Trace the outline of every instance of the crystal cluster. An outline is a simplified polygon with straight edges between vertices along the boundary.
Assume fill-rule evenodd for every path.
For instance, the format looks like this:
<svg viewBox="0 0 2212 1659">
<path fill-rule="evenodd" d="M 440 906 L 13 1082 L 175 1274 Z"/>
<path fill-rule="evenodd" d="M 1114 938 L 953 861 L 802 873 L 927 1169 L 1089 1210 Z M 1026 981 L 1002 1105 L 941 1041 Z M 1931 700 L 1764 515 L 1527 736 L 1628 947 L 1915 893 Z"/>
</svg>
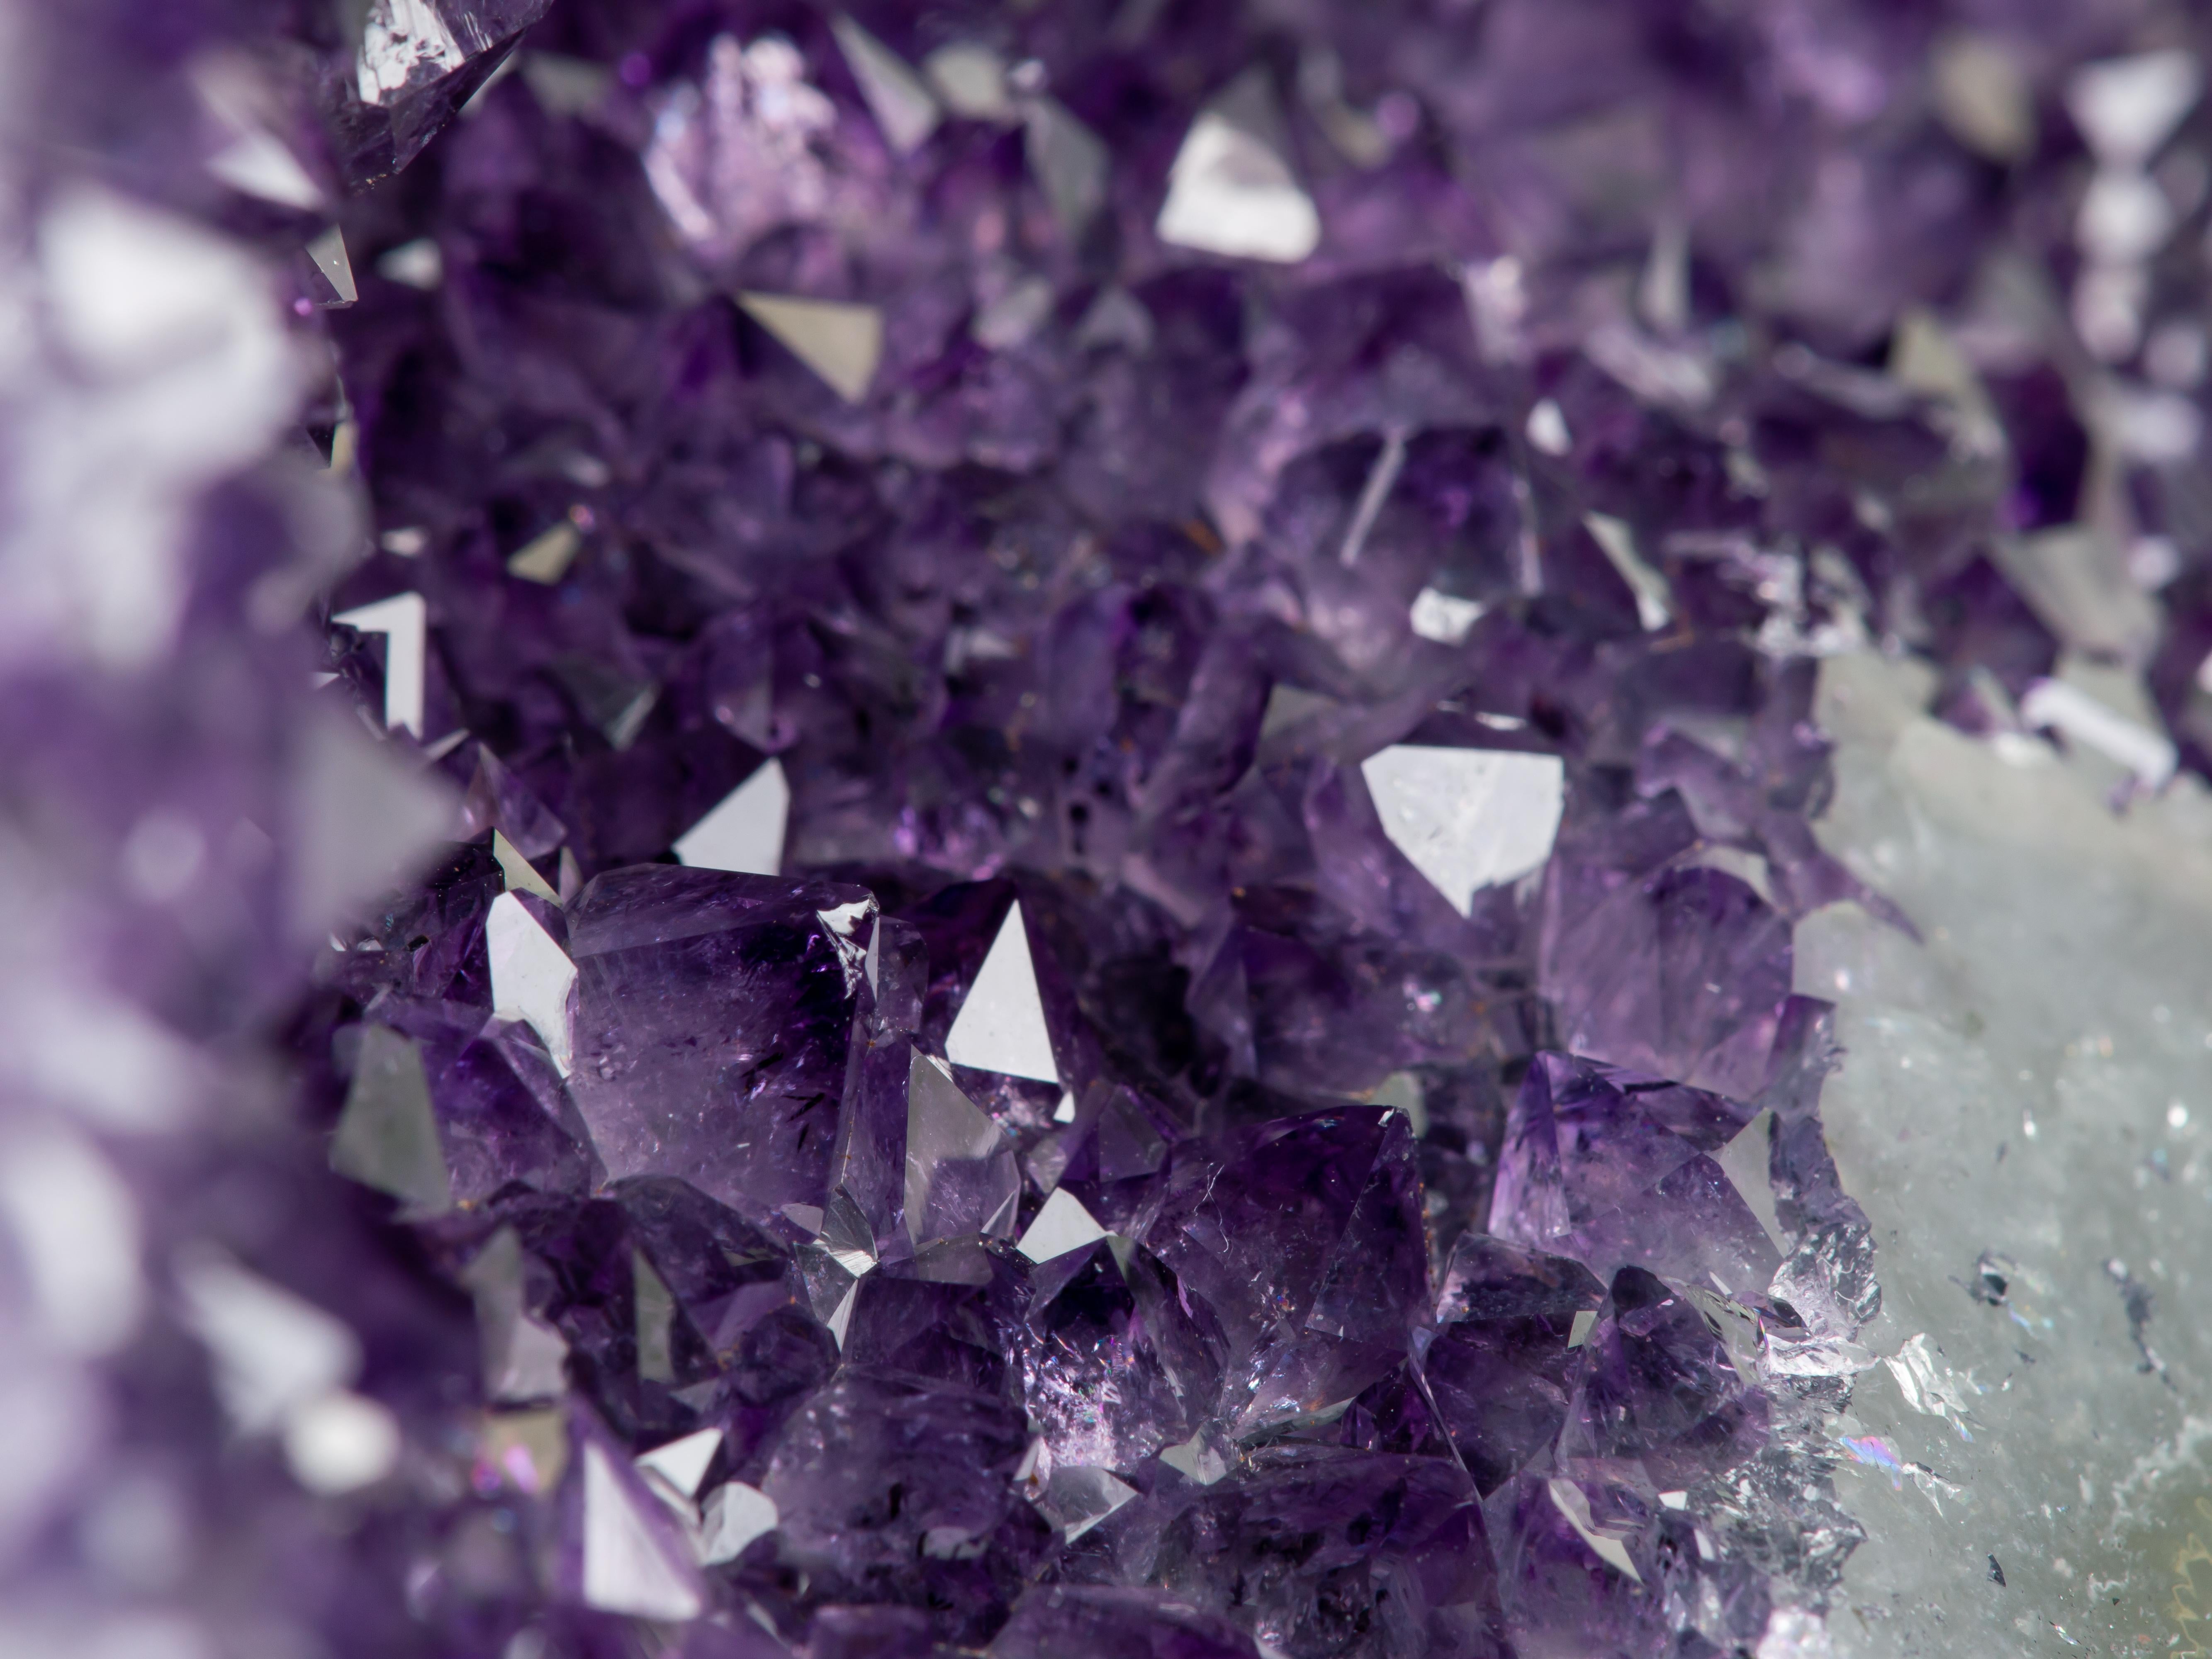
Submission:
<svg viewBox="0 0 2212 1659">
<path fill-rule="evenodd" d="M 1981 753 L 2094 756 L 2118 804 L 2212 763 L 2212 515 L 2200 477 L 2208 131 L 2192 19 L 2133 0 L 2041 8 L 1563 3 L 868 5 L 378 0 L 359 7 L 209 5 L 155 31 L 113 5 L 16 19 L 0 214 L 13 262 L 0 372 L 0 876 L 11 919 L 0 987 L 0 1310 L 14 1449 L 0 1459 L 1 1647 L 158 1654 L 855 1656 L 1814 1656 L 1858 1528 L 1831 1480 L 1878 1306 L 1872 1231 L 1826 1150 L 1832 1011 L 1797 991 L 1795 932 L 1815 911 L 1908 941 L 1913 922 L 1814 835 L 1833 787 L 1814 701 L 1820 659 L 1873 647 L 1926 663 L 1918 703 Z M 1881 1372 L 1956 1416 L 1950 1373 L 1908 1342 Z"/>
</svg>

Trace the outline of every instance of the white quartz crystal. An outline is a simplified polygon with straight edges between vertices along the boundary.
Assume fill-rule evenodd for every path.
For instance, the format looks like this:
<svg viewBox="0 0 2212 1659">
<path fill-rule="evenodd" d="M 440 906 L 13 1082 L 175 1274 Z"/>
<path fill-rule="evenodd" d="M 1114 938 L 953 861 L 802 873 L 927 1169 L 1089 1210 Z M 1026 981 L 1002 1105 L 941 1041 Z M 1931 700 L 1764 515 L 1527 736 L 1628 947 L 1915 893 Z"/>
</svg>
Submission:
<svg viewBox="0 0 2212 1659">
<path fill-rule="evenodd" d="M 1835 1593 L 1826 1626 L 1837 1657 L 2196 1651 L 2212 1583 L 2212 1352 L 2204 1322 L 2212 1257 L 2212 800 L 2189 778 L 2116 814 L 2110 761 L 2080 749 L 2063 759 L 2035 741 L 1985 744 L 1923 717 L 1925 673 L 1865 655 L 1824 664 L 1820 716 L 1838 739 L 1836 801 L 1820 828 L 1824 843 L 1912 918 L 1919 943 L 1846 904 L 1816 912 L 1796 929 L 1798 990 L 1836 1003 L 1843 1060 L 1823 1096 L 1825 1125 L 1845 1185 L 1872 1219 L 1885 1306 L 1859 1340 L 1882 1360 L 1858 1376 L 1848 1414 L 1833 1419 L 1840 1497 L 1868 1530 Z"/>
</svg>

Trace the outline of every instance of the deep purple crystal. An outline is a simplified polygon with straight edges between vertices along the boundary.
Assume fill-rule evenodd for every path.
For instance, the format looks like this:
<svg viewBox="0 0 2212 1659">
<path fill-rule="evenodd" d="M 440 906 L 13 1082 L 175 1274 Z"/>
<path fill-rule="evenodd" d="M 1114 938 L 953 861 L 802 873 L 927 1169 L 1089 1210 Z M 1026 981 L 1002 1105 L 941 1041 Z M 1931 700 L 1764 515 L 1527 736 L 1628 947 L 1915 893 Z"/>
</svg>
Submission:
<svg viewBox="0 0 2212 1659">
<path fill-rule="evenodd" d="M 2059 112 L 2076 64 L 2157 44 L 2117 2 L 1907 16 L 1899 8 L 1583 4 L 899 8 L 385 0 L 362 8 L 60 8 L 24 27 L 5 145 L 28 204 L 4 234 L 33 295 L 5 374 L 0 613 L 9 1157 L 83 1176 L 113 1218 L 102 1314 L 9 1281 L 6 1384 L 38 1464 L 0 1506 L 0 1549 L 53 1650 L 106 1650 L 141 1607 L 211 1650 L 540 1656 L 1145 1654 L 1154 1658 L 1756 1651 L 1774 1606 L 1820 1607 L 1835 1559 L 1778 1570 L 1698 1531 L 1724 1481 L 1771 1492 L 1777 1527 L 1826 1501 L 1824 1470 L 1784 1428 L 1850 1384 L 1769 1363 L 1849 1340 L 1878 1305 L 1870 1239 L 1821 1139 L 1824 1010 L 1793 992 L 1793 924 L 1838 901 L 1909 926 L 1814 838 L 1829 784 L 1814 660 L 1865 642 L 1934 665 L 1933 712 L 1972 732 L 2021 736 L 2024 698 L 2083 657 L 2140 668 L 2187 766 L 2212 765 L 2199 207 L 2165 252 L 2103 264 L 2075 229 L 2091 138 Z M 1393 745 L 1559 762 L 1559 832 L 1539 865 L 1455 896 L 1423 872 L 1361 769 Z M 1992 129 L 1948 99 L 1934 57 L 1963 27 L 2012 54 L 2027 102 Z M 738 863 L 692 836 L 761 779 Z M 1177 193 L 1260 189 L 1178 222 Z"/>
</svg>

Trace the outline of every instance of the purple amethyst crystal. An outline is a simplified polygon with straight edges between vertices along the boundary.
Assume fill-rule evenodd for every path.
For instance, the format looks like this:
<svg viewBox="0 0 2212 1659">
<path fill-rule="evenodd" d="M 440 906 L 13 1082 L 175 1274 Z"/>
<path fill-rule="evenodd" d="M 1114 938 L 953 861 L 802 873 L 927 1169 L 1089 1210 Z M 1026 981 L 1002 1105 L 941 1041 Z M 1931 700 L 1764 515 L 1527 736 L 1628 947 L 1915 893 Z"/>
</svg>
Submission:
<svg viewBox="0 0 2212 1659">
<path fill-rule="evenodd" d="M 2141 669 L 2188 766 L 2212 765 L 2212 507 L 2202 486 L 2201 222 L 2165 251 L 2078 245 L 2080 178 L 2110 159 L 2057 112 L 2079 62 L 2154 44 L 2124 5 L 1961 9 L 1569 4 L 901 6 L 422 0 L 315 9 L 216 2 L 153 27 L 112 4 L 28 20 L 4 131 L 9 259 L 0 512 L 0 891 L 9 901 L 0 1255 L 22 1467 L 0 1487 L 0 1563 L 46 1650 L 123 1652 L 142 1611 L 175 1650 L 550 1659 L 598 1655 L 1382 1659 L 1764 1652 L 1826 1606 L 1838 1559 L 1759 1555 L 1710 1518 L 1756 1486 L 1784 1533 L 1827 1491 L 1802 1424 L 1848 1397 L 1837 1353 L 1877 1308 L 1870 1235 L 1823 1141 L 1824 1007 L 1793 993 L 1795 923 L 1838 902 L 1910 927 L 1814 838 L 1831 784 L 1814 664 L 1863 644 L 1928 661 L 1941 718 L 2025 741 L 2035 689 L 2086 659 Z M 1960 104 L 1941 67 L 1964 29 L 2014 66 L 2017 98 Z"/>
</svg>

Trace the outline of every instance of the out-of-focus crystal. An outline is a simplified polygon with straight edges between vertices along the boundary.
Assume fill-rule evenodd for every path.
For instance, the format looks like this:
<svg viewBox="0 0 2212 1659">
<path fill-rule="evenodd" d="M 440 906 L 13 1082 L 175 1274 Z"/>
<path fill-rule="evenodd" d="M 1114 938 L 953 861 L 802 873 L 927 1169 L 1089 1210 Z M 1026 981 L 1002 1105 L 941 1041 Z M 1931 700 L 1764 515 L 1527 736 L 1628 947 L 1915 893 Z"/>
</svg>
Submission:
<svg viewBox="0 0 2212 1659">
<path fill-rule="evenodd" d="M 1320 244 L 1321 222 L 1317 210 L 1291 170 L 1280 112 L 1266 69 L 1256 66 L 1243 74 L 1204 108 L 1185 137 L 1169 175 L 1169 191 L 1156 227 L 1162 241 L 1213 254 L 1291 264 L 1304 260 Z"/>
<path fill-rule="evenodd" d="M 748 291 L 738 297 L 742 308 L 843 398 L 857 404 L 867 397 L 883 353 L 884 323 L 881 311 L 876 307 Z"/>
<path fill-rule="evenodd" d="M 907 64 L 851 17 L 842 14 L 833 21 L 833 31 L 875 119 L 895 152 L 910 155 L 925 143 L 939 124 L 940 112 L 926 83 Z"/>
</svg>

